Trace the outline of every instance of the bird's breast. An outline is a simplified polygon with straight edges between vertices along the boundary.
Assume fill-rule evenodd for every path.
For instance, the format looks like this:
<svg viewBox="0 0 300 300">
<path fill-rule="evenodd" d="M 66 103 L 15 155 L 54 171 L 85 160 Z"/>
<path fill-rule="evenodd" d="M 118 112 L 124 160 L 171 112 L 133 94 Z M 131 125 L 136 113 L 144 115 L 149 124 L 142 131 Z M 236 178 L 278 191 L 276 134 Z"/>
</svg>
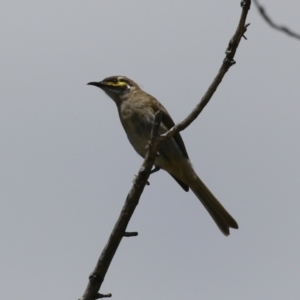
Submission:
<svg viewBox="0 0 300 300">
<path fill-rule="evenodd" d="M 125 103 L 119 107 L 119 114 L 121 122 L 125 131 L 130 142 L 134 148 L 140 155 L 144 157 L 146 153 L 146 146 L 150 138 L 153 123 L 154 115 L 153 111 L 149 108 L 135 103 Z"/>
</svg>

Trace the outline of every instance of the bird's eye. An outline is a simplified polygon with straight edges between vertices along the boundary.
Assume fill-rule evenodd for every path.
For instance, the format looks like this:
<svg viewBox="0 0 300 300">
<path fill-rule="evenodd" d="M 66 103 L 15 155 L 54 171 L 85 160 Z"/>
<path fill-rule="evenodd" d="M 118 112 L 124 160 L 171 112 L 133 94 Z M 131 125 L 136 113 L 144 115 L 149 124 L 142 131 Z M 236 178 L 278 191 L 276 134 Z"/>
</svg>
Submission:
<svg viewBox="0 0 300 300">
<path fill-rule="evenodd" d="M 117 83 L 118 81 L 115 77 L 112 81 L 113 83 Z"/>
</svg>

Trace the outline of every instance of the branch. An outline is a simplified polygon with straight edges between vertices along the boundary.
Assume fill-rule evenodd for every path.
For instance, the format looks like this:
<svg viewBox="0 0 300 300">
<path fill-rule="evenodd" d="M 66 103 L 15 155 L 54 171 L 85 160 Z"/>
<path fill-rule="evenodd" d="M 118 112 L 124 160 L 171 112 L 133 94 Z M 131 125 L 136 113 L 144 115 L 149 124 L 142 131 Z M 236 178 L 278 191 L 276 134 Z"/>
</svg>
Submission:
<svg viewBox="0 0 300 300">
<path fill-rule="evenodd" d="M 238 26 L 234 35 L 229 42 L 229 44 L 225 52 L 226 55 L 221 66 L 221 68 L 201 100 L 189 115 L 181 122 L 177 124 L 167 132 L 161 136 L 161 140 L 164 141 L 172 137 L 179 132 L 183 130 L 191 124 L 198 116 L 210 100 L 221 82 L 223 78 L 231 66 L 235 64 L 234 57 L 239 44 L 242 37 L 246 39 L 244 34 L 247 30 L 247 27 L 251 24 L 246 24 L 246 20 L 249 9 L 250 11 L 251 0 L 244 0 L 246 1 L 241 1 L 242 11 Z"/>
<path fill-rule="evenodd" d="M 100 257 L 94 270 L 90 276 L 88 285 L 84 294 L 79 300 L 91 300 L 98 299 L 100 294 L 98 292 L 103 282 L 105 276 L 116 251 L 123 237 L 128 235 L 125 231 L 133 213 L 138 203 L 145 186 L 150 175 L 151 170 L 154 163 L 158 145 L 158 143 L 155 138 L 158 134 L 158 130 L 161 122 L 161 113 L 160 111 L 156 113 L 152 130 L 151 137 L 148 147 L 148 151 L 132 187 L 128 195 L 119 217 L 117 221 L 106 245 L 102 252 Z"/>
<path fill-rule="evenodd" d="M 287 27 L 286 26 L 282 26 L 275 24 L 267 14 L 263 6 L 261 6 L 258 2 L 258 0 L 254 0 L 254 2 L 260 14 L 265 21 L 273 28 L 279 31 L 281 31 L 290 36 L 300 40 L 300 35 L 292 31 Z"/>
<path fill-rule="evenodd" d="M 158 137 L 158 131 L 161 120 L 161 111 L 158 111 L 155 116 L 150 141 L 147 147 L 147 154 L 124 204 L 121 213 L 105 247 L 102 252 L 100 257 L 94 270 L 90 276 L 88 285 L 83 295 L 79 300 L 94 300 L 104 296 L 111 296 L 111 294 L 104 295 L 97 293 L 100 289 L 108 269 L 116 251 L 123 237 L 127 235 L 126 230 L 127 226 L 136 207 L 149 177 L 154 163 L 157 150 L 160 144 L 188 126 L 194 121 L 209 101 L 219 85 L 227 71 L 235 62 L 233 59 L 240 41 L 244 34 L 248 25 L 244 24 L 251 4 L 251 0 L 245 0 L 241 2 L 242 11 L 239 23 L 236 32 L 230 41 L 227 49 L 225 58 L 217 75 L 200 102 L 186 119 L 176 125 L 163 135 Z"/>
</svg>

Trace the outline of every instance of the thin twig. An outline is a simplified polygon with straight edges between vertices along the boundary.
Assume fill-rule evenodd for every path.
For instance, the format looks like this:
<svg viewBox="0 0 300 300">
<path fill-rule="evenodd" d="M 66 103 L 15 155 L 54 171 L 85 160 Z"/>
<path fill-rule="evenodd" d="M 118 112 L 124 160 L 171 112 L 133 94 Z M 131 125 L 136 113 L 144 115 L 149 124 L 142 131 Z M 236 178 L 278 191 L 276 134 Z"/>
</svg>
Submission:
<svg viewBox="0 0 300 300">
<path fill-rule="evenodd" d="M 160 111 L 156 113 L 151 135 L 150 141 L 147 147 L 148 149 L 146 156 L 132 187 L 128 195 L 117 222 L 102 253 L 93 272 L 90 276 L 88 285 L 83 295 L 79 300 L 95 300 L 99 296 L 98 292 L 115 253 L 126 231 L 127 226 L 140 198 L 151 172 L 159 144 L 170 138 L 180 131 L 186 128 L 200 113 L 211 98 L 229 68 L 235 63 L 233 59 L 240 41 L 244 34 L 248 25 L 245 24 L 246 18 L 251 4 L 251 0 L 245 0 L 241 2 L 242 7 L 242 11 L 239 23 L 236 31 L 232 39 L 230 40 L 229 45 L 226 51 L 226 55 L 221 67 L 216 77 L 199 103 L 196 107 L 186 119 L 176 125 L 170 130 L 162 136 L 158 137 L 158 131 L 161 120 L 161 113 Z"/>
<path fill-rule="evenodd" d="M 290 36 L 300 40 L 300 36 L 299 34 L 294 32 L 287 27 L 282 25 L 278 25 L 273 22 L 266 12 L 264 7 L 259 4 L 258 0 L 254 0 L 254 2 L 260 14 L 265 21 L 273 28 L 279 31 L 281 31 Z"/>
<path fill-rule="evenodd" d="M 221 82 L 223 78 L 231 66 L 235 64 L 234 57 L 239 44 L 241 39 L 245 35 L 243 34 L 247 31 L 247 27 L 251 24 L 246 24 L 246 20 L 249 9 L 251 4 L 251 0 L 249 1 L 242 1 L 241 4 L 243 8 L 238 26 L 234 35 L 230 41 L 228 46 L 225 52 L 226 55 L 221 66 L 221 68 L 201 100 L 189 115 L 181 122 L 177 124 L 167 132 L 161 136 L 161 140 L 166 140 L 173 136 L 180 131 L 184 130 L 187 127 L 195 120 L 210 100 L 213 95 Z"/>
</svg>

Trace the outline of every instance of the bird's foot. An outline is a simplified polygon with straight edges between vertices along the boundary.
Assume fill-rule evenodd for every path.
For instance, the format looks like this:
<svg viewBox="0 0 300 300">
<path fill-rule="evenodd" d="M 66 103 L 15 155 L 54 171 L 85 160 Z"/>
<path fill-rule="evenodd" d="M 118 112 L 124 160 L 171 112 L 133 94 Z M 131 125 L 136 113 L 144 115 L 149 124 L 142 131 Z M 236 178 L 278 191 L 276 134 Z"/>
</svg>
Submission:
<svg viewBox="0 0 300 300">
<path fill-rule="evenodd" d="M 153 166 L 155 167 L 151 170 L 150 174 L 152 174 L 160 170 L 161 168 L 157 166 Z"/>
</svg>

